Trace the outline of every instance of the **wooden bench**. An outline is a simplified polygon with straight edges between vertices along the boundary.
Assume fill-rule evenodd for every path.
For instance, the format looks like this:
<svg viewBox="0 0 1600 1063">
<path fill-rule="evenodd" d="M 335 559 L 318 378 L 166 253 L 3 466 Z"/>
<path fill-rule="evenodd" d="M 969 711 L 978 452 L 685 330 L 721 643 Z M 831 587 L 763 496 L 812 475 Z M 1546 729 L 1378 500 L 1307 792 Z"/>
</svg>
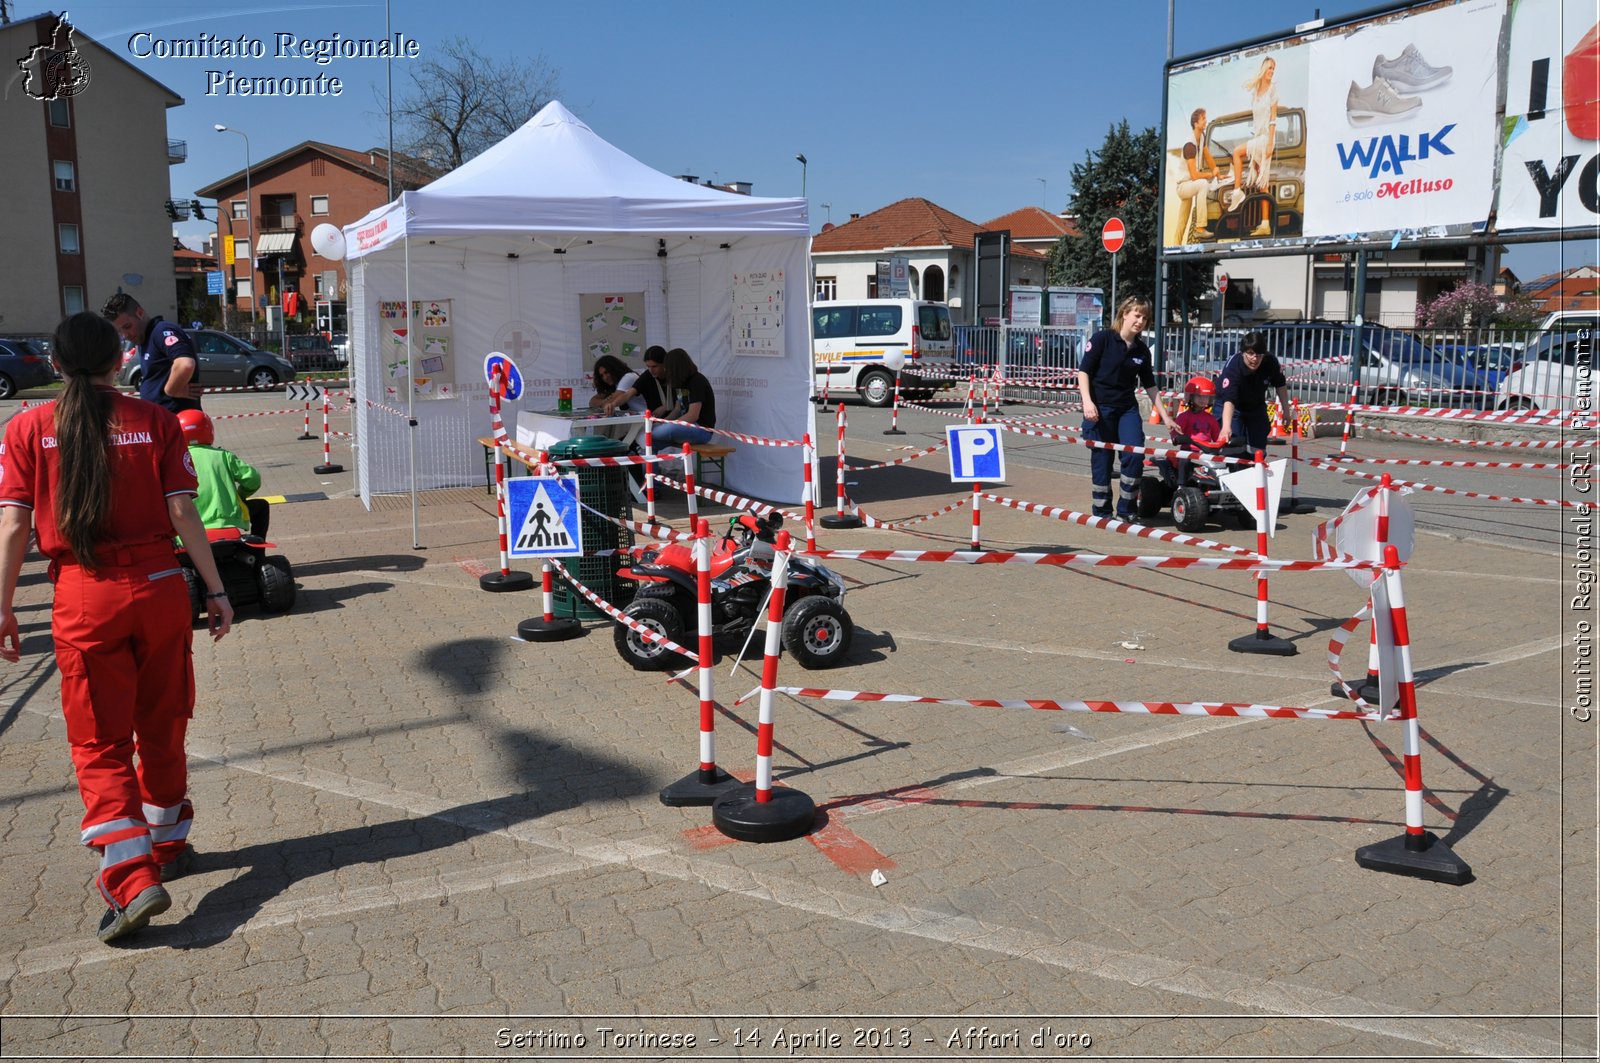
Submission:
<svg viewBox="0 0 1600 1063">
<path fill-rule="evenodd" d="M 494 459 L 495 443 L 492 436 L 479 437 L 477 441 L 484 449 L 486 494 L 492 494 L 494 489 Z M 519 452 L 508 447 L 506 451 L 507 465 L 507 478 L 518 475 L 518 465 L 528 472 L 532 472 L 532 466 L 528 459 Z"/>
<path fill-rule="evenodd" d="M 708 472 L 715 467 L 717 477 L 715 482 L 717 486 L 725 489 L 725 462 L 728 456 L 735 452 L 737 448 L 732 445 L 712 443 L 690 444 L 690 448 L 697 456 L 698 483 L 709 487 L 712 483 Z"/>
</svg>

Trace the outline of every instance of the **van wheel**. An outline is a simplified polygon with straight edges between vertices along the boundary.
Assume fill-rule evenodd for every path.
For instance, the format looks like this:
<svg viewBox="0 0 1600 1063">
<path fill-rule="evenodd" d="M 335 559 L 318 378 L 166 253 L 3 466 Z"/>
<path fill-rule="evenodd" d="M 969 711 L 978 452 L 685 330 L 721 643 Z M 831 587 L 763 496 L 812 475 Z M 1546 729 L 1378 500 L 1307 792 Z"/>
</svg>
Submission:
<svg viewBox="0 0 1600 1063">
<path fill-rule="evenodd" d="M 869 406 L 876 408 L 882 408 L 891 404 L 893 399 L 894 381 L 891 375 L 881 370 L 873 370 L 863 374 L 858 384 L 858 390 L 863 401 Z"/>
</svg>

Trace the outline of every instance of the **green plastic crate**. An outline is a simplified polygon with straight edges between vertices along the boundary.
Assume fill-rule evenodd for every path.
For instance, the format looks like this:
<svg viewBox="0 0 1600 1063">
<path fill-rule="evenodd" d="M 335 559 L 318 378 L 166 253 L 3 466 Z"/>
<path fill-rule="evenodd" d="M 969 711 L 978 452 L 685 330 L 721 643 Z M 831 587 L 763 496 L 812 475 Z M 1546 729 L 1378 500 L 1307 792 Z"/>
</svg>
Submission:
<svg viewBox="0 0 1600 1063">
<path fill-rule="evenodd" d="M 633 532 L 601 518 L 590 510 L 618 519 L 632 520 L 632 503 L 627 466 L 588 466 L 562 472 L 577 474 L 581 502 L 587 507 L 580 517 L 586 555 L 602 551 L 621 551 L 633 545 Z M 616 575 L 629 561 L 623 553 L 617 552 L 601 557 L 586 556 L 561 559 L 560 563 L 573 577 L 614 605 L 625 606 L 632 596 L 635 584 Z M 603 436 L 585 435 L 555 442 L 548 451 L 552 460 L 624 456 L 628 450 L 623 442 Z M 602 619 L 605 615 L 563 581 L 558 581 L 553 591 L 555 614 L 581 619 Z"/>
</svg>

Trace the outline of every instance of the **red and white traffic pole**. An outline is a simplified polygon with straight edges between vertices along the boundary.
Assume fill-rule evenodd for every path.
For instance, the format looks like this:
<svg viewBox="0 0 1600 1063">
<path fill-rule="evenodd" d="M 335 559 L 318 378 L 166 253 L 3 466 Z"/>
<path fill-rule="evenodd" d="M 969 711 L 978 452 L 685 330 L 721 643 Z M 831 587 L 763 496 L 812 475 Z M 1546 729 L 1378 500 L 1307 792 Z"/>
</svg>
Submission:
<svg viewBox="0 0 1600 1063">
<path fill-rule="evenodd" d="M 736 839 L 757 842 L 783 841 L 802 836 L 812 829 L 816 816 L 816 804 L 808 795 L 791 787 L 776 788 L 773 783 L 772 756 L 774 745 L 774 704 L 788 574 L 787 569 L 791 554 L 791 536 L 779 531 L 772 569 L 772 591 L 769 603 L 758 717 L 755 785 L 737 789 L 716 800 L 713 806 L 713 825 L 723 833 Z"/>
<path fill-rule="evenodd" d="M 684 443 L 682 450 L 688 518 L 692 527 L 698 518 L 698 502 L 696 484 L 696 474 L 697 458 L 690 444 Z"/>
<path fill-rule="evenodd" d="M 1290 467 L 1291 473 L 1288 511 L 1297 514 L 1305 514 L 1314 512 L 1316 508 L 1307 503 L 1302 503 L 1298 496 L 1298 472 L 1300 461 L 1298 453 L 1298 441 L 1301 436 L 1301 430 L 1298 404 L 1298 400 L 1291 398 L 1291 411 L 1292 420 L 1288 428 L 1290 444 Z"/>
<path fill-rule="evenodd" d="M 303 430 L 302 433 L 297 439 L 302 441 L 315 439 L 317 437 L 310 431 L 310 421 L 312 405 L 312 399 L 306 398 L 304 405 Z"/>
<path fill-rule="evenodd" d="M 343 466 L 331 462 L 329 421 L 330 415 L 330 399 L 328 391 L 324 389 L 323 393 L 322 416 L 323 426 L 322 431 L 324 460 L 322 465 L 314 467 L 314 472 L 323 475 L 343 472 Z"/>
<path fill-rule="evenodd" d="M 893 401 L 891 413 L 891 427 L 882 434 L 888 435 L 901 435 L 906 434 L 898 428 L 898 412 L 901 401 L 901 372 L 897 370 L 894 377 L 894 384 Z"/>
<path fill-rule="evenodd" d="M 654 471 L 655 465 L 652 432 L 653 416 L 647 409 L 645 416 L 643 440 L 645 457 L 644 480 L 646 500 L 646 522 L 653 524 L 657 523 L 655 504 L 655 480 Z"/>
<path fill-rule="evenodd" d="M 1424 795 L 1420 757 L 1420 729 L 1410 647 L 1410 636 L 1401 578 L 1401 564 L 1396 546 L 1385 544 L 1383 577 L 1388 598 L 1396 664 L 1399 710 L 1403 736 L 1402 767 L 1405 790 L 1405 832 L 1402 836 L 1359 848 L 1355 858 L 1359 867 L 1454 884 L 1470 882 L 1473 876 L 1470 866 L 1454 854 L 1450 847 L 1424 828 L 1423 817 Z"/>
<path fill-rule="evenodd" d="M 1339 454 L 1340 458 L 1345 457 L 1347 448 L 1354 426 L 1355 408 L 1359 394 L 1359 378 L 1352 382 L 1350 396 L 1344 423 Z"/>
<path fill-rule="evenodd" d="M 841 402 L 837 407 L 836 421 L 837 425 L 836 448 L 836 510 L 834 514 L 822 518 L 821 522 L 824 527 L 841 529 L 862 527 L 862 519 L 853 512 L 847 513 L 845 508 L 846 492 L 845 478 L 846 460 L 846 416 L 844 407 Z"/>
<path fill-rule="evenodd" d="M 1229 650 L 1236 652 L 1290 656 L 1298 653 L 1294 644 L 1271 634 L 1268 623 L 1268 579 L 1264 567 L 1256 571 L 1257 606 L 1256 613 L 1256 628 L 1253 633 L 1230 641 Z M 1263 450 L 1256 450 L 1255 464 L 1258 474 L 1255 502 L 1257 526 L 1257 553 L 1263 560 L 1268 557 L 1269 524 L 1274 516 L 1269 510 L 1268 467 Z"/>
<path fill-rule="evenodd" d="M 711 573 L 712 542 L 708 523 L 703 519 L 695 519 L 692 524 L 695 537 L 693 548 L 696 566 L 697 592 L 699 723 L 699 771 L 702 781 L 709 784 L 716 782 L 715 733 L 715 706 L 713 690 L 714 657 Z"/>
<path fill-rule="evenodd" d="M 814 510 L 815 486 L 813 480 L 813 464 L 815 460 L 815 451 L 808 431 L 802 436 L 803 488 L 804 518 L 806 539 L 806 548 L 809 553 L 816 550 L 816 542 L 814 528 L 815 515 Z"/>
<path fill-rule="evenodd" d="M 500 567 L 498 572 L 483 574 L 480 578 L 480 589 L 492 592 L 518 591 L 532 587 L 532 578 L 528 573 L 520 571 L 514 572 L 509 568 L 509 540 L 505 445 L 506 437 L 502 416 L 501 405 L 506 383 L 502 367 L 496 364 L 491 385 L 491 436 L 494 444 L 497 529 Z M 548 596 L 545 609 L 547 619 L 552 614 Z M 545 571 L 547 597 L 549 589 L 549 572 L 546 564 Z M 560 637 L 572 637 L 564 632 Z M 535 624 L 531 619 L 524 624 Z"/>
</svg>

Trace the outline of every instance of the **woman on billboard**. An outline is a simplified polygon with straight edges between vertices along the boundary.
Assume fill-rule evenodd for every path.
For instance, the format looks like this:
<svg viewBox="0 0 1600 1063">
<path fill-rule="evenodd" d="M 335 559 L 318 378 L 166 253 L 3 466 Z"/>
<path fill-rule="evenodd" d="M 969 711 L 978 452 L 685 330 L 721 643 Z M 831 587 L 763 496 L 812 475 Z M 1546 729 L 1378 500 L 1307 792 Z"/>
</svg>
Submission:
<svg viewBox="0 0 1600 1063">
<path fill-rule="evenodd" d="M 1276 61 L 1270 57 L 1264 57 L 1256 75 L 1244 84 L 1251 97 L 1252 124 L 1250 137 L 1234 149 L 1232 154 L 1234 187 L 1228 194 L 1227 209 L 1236 210 L 1250 191 L 1268 192 L 1279 99 L 1274 80 Z M 1249 235 L 1258 237 L 1271 235 L 1271 224 L 1266 207 Z"/>
</svg>

